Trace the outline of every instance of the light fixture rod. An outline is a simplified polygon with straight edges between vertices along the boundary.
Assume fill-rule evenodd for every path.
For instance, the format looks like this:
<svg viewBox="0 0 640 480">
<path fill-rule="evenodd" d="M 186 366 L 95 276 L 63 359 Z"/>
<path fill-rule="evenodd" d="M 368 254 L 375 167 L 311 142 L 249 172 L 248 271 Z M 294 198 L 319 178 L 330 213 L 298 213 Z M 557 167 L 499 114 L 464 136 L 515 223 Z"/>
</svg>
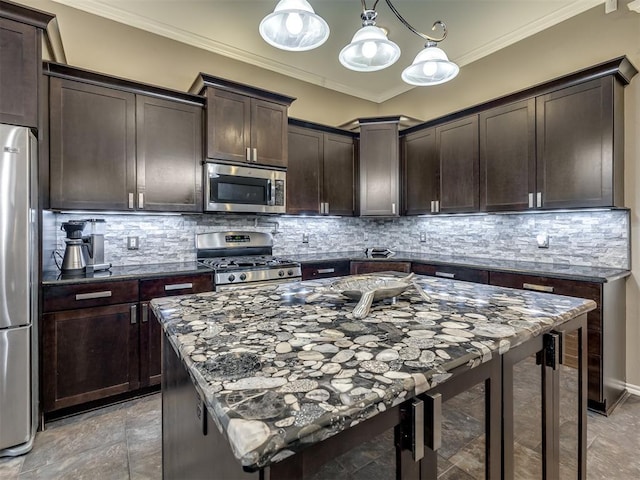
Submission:
<svg viewBox="0 0 640 480">
<path fill-rule="evenodd" d="M 361 0 L 363 11 L 364 11 L 368 10 L 366 6 L 365 0 Z M 371 10 L 375 10 L 377 5 L 379 1 L 380 0 L 376 0 L 374 3 L 373 8 L 372 6 Z"/>
<path fill-rule="evenodd" d="M 390 9 L 402 24 L 406 27 L 413 33 L 430 42 L 435 42 L 437 43 L 442 41 L 446 38 L 447 34 L 447 29 L 445 23 L 439 20 L 433 23 L 432 30 L 435 31 L 437 27 L 441 27 L 443 31 L 443 35 L 439 38 L 435 38 L 427 34 L 421 32 L 417 30 L 407 22 L 404 18 L 392 3 L 391 0 L 384 0 Z M 364 4 L 364 0 L 362 0 L 363 6 Z M 377 5 L 378 0 L 376 0 Z M 375 10 L 375 4 L 374 7 Z"/>
</svg>

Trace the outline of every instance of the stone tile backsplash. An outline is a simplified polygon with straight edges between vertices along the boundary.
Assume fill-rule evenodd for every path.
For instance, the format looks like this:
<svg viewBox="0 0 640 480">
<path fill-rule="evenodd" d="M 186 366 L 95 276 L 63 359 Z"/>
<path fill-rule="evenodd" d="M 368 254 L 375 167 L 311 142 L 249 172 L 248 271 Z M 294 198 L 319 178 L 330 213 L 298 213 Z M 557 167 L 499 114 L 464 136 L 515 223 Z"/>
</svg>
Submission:
<svg viewBox="0 0 640 480">
<path fill-rule="evenodd" d="M 630 243 L 629 212 L 625 210 L 558 212 L 527 214 L 504 214 L 410 217 L 382 219 L 339 217 L 310 217 L 231 215 L 148 215 L 128 214 L 90 215 L 106 219 L 105 259 L 115 265 L 128 265 L 190 261 L 195 260 L 195 234 L 209 231 L 242 230 L 277 231 L 274 236 L 274 254 L 279 255 L 358 250 L 370 247 L 386 247 L 393 250 L 476 257 L 617 268 L 630 268 Z M 57 250 L 64 251 L 64 232 L 60 231 L 61 222 L 84 217 L 80 214 L 57 213 L 44 216 L 45 230 L 56 229 Z M 546 233 L 549 238 L 549 249 L 537 248 L 536 235 Z M 139 236 L 140 249 L 127 250 L 127 236 Z M 309 235 L 309 244 L 302 243 L 303 233 Z M 420 242 L 420 232 L 426 234 L 426 242 Z M 45 257 L 50 256 L 50 249 L 45 245 Z"/>
</svg>

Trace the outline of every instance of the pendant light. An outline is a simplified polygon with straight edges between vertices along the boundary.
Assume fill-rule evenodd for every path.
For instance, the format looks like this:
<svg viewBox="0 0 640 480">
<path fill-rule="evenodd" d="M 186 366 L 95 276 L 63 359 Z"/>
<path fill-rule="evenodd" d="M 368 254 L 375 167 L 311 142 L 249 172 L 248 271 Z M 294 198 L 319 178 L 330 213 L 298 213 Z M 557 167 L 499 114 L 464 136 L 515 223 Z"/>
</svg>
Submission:
<svg viewBox="0 0 640 480">
<path fill-rule="evenodd" d="M 362 28 L 356 32 L 352 39 L 351 43 L 344 47 L 339 54 L 339 60 L 344 67 L 356 71 L 368 72 L 380 70 L 386 68 L 396 62 L 400 56 L 401 51 L 398 45 L 388 39 L 384 30 L 376 26 L 375 20 L 378 13 L 374 10 L 364 10 L 361 15 L 362 21 Z"/>
<path fill-rule="evenodd" d="M 454 63 L 449 60 L 445 52 L 437 47 L 437 43 L 432 41 L 428 41 L 423 50 L 418 53 L 412 64 L 403 71 L 401 77 L 408 84 L 419 86 L 429 86 L 444 83 L 454 78 L 459 73 L 459 67 Z"/>
<path fill-rule="evenodd" d="M 307 0 L 281 0 L 276 6 L 273 13 L 266 16 L 260 23 L 259 30 L 262 37 L 266 42 L 279 49 L 291 51 L 304 51 L 313 49 L 325 43 L 329 35 L 330 30 L 326 21 L 317 15 Z"/>
</svg>

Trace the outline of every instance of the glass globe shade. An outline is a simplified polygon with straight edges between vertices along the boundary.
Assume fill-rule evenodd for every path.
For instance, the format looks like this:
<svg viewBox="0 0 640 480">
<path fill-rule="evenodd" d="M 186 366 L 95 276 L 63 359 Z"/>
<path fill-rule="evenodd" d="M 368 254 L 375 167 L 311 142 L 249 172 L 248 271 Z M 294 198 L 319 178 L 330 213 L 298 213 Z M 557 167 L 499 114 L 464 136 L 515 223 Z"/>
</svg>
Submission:
<svg viewBox="0 0 640 480">
<path fill-rule="evenodd" d="M 271 45 L 282 50 L 295 51 L 304 51 L 314 49 L 326 42 L 330 32 L 329 27 L 325 20 L 318 16 L 306 0 L 281 0 L 276 6 L 273 13 L 266 16 L 260 23 L 259 31 L 263 39 Z"/>
<path fill-rule="evenodd" d="M 342 65 L 349 69 L 357 71 L 376 71 L 386 68 L 396 62 L 400 56 L 400 49 L 398 45 L 388 39 L 384 31 L 380 28 L 373 25 L 363 27 L 356 32 L 352 39 L 351 43 L 344 47 L 339 54 L 339 59 Z"/>
<path fill-rule="evenodd" d="M 446 53 L 436 46 L 427 45 L 415 58 L 412 64 L 403 71 L 402 76 L 403 81 L 411 85 L 422 86 L 436 85 L 447 82 L 455 77 L 459 72 L 459 67 L 454 63 L 448 60 Z"/>
</svg>

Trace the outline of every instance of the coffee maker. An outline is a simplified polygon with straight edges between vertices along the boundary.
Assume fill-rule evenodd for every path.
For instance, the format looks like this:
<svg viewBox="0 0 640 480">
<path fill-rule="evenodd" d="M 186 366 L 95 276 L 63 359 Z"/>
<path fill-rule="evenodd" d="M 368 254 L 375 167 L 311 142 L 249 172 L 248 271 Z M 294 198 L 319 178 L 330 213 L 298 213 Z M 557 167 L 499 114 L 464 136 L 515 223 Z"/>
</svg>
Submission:
<svg viewBox="0 0 640 480">
<path fill-rule="evenodd" d="M 65 230 L 67 239 L 65 239 L 66 247 L 62 263 L 61 270 L 62 274 L 75 275 L 84 273 L 86 264 L 83 252 L 83 245 L 82 232 L 87 224 L 81 220 L 72 220 L 61 224 L 61 230 Z"/>
<path fill-rule="evenodd" d="M 111 267 L 111 263 L 105 263 L 104 258 L 104 243 L 105 225 L 106 221 L 103 219 L 85 219 L 84 221 L 88 226 L 88 235 L 82 236 L 83 246 L 83 254 L 86 265 L 85 269 L 87 273 L 91 273 L 97 271 L 107 270 Z"/>
</svg>

